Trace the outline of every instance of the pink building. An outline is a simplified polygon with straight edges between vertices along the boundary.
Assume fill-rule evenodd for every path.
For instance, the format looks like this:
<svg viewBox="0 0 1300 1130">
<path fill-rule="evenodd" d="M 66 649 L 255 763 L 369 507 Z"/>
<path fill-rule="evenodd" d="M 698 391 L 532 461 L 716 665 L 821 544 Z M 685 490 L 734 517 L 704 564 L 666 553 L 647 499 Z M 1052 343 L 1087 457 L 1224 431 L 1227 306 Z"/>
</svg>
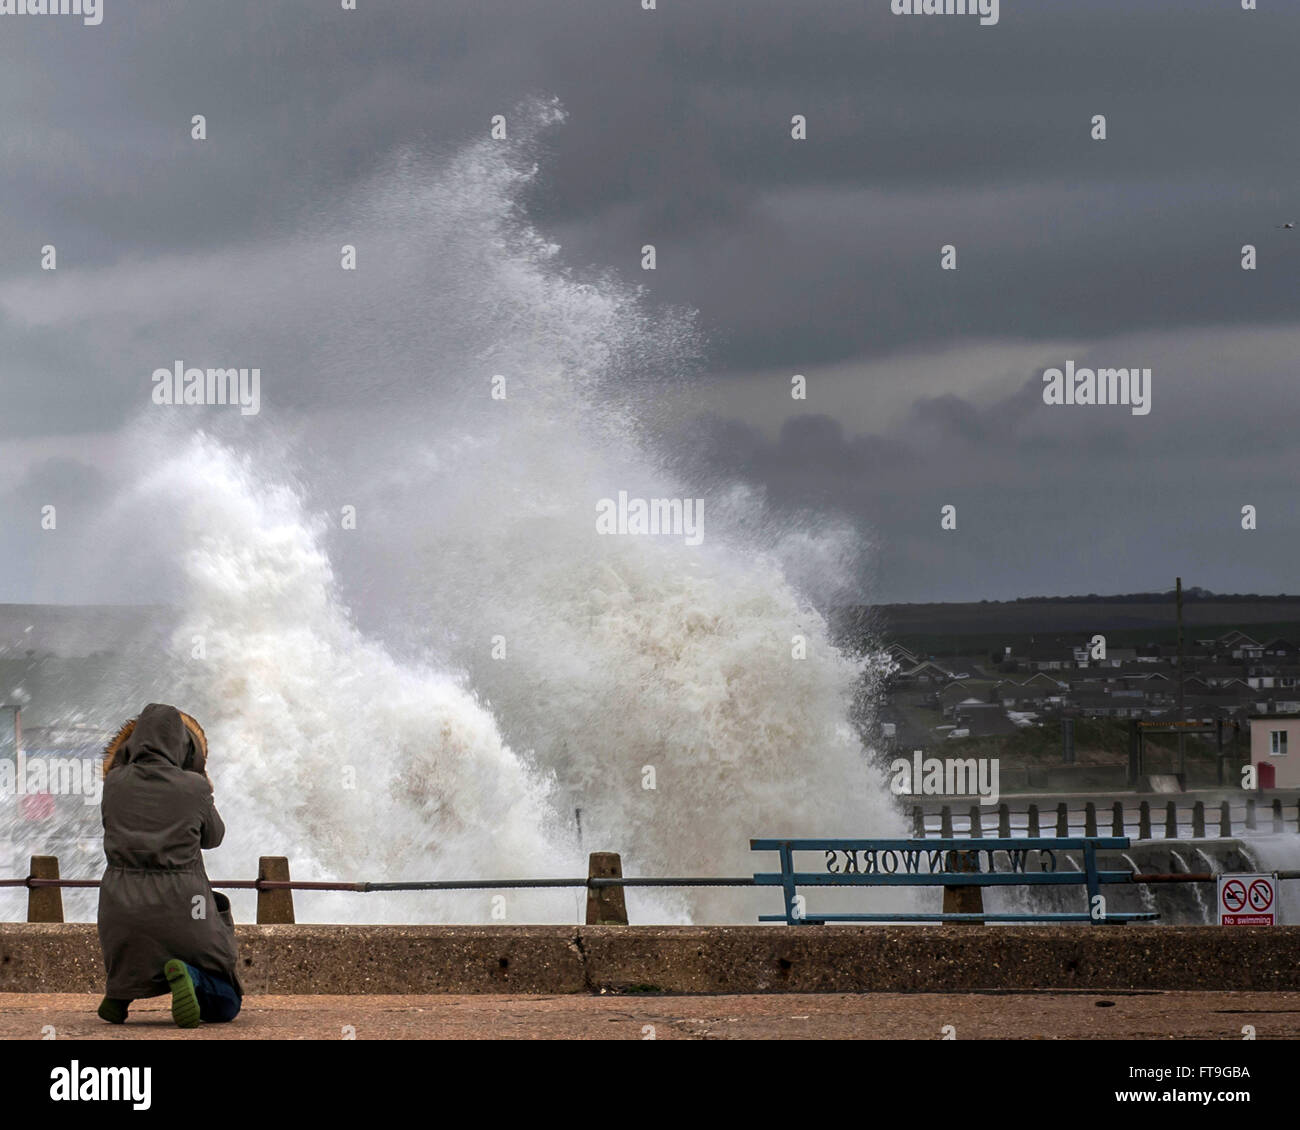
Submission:
<svg viewBox="0 0 1300 1130">
<path fill-rule="evenodd" d="M 1260 787 L 1300 788 L 1300 713 L 1252 715 L 1250 719 L 1251 759 L 1257 770 Z"/>
</svg>

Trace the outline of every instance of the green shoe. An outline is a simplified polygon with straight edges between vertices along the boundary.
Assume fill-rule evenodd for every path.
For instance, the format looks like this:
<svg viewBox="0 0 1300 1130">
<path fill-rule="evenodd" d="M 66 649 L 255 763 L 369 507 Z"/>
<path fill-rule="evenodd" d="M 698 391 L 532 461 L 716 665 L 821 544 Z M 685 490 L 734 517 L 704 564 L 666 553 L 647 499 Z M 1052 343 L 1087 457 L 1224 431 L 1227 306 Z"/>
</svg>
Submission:
<svg viewBox="0 0 1300 1130">
<path fill-rule="evenodd" d="M 116 1024 L 123 1024 L 127 1018 L 129 1001 L 106 997 L 101 1002 L 97 1011 L 100 1018 L 109 1023 Z"/>
<path fill-rule="evenodd" d="M 172 991 L 172 1017 L 177 1026 L 183 1028 L 197 1028 L 200 1023 L 200 1008 L 194 986 L 185 963 L 178 959 L 169 959 L 164 966 L 164 974 Z"/>
</svg>

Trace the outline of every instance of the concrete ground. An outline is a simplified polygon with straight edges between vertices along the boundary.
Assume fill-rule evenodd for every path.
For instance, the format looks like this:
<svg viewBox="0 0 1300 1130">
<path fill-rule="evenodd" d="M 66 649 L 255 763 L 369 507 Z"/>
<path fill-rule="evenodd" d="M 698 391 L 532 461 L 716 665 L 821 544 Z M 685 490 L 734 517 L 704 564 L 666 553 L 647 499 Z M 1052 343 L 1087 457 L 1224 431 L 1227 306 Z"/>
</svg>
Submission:
<svg viewBox="0 0 1300 1130">
<path fill-rule="evenodd" d="M 84 994 L 0 993 L 0 1039 L 40 1039 L 52 1034 L 59 1039 L 339 1039 L 353 1030 L 356 1039 L 940 1039 L 951 1024 L 956 1039 L 1242 1039 L 1244 1025 L 1253 1025 L 1258 1039 L 1300 1039 L 1300 992 L 1166 992 L 1005 992 L 946 994 L 582 995 L 445 995 L 249 996 L 237 1021 L 186 1032 L 172 1025 L 166 996 L 138 1002 L 125 1026 L 108 1026 L 93 1014 L 100 998 Z"/>
</svg>

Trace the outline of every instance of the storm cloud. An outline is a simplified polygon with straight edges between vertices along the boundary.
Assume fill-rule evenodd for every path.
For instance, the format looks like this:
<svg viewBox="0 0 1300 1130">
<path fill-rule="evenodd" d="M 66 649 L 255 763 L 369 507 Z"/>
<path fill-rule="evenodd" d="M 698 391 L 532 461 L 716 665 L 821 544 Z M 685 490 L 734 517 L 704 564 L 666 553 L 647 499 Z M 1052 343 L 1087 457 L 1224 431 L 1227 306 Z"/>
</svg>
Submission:
<svg viewBox="0 0 1300 1130">
<path fill-rule="evenodd" d="M 98 598 L 41 557 L 40 508 L 57 495 L 91 511 L 112 492 L 118 440 L 138 414 L 151 369 L 185 356 L 241 365 L 234 329 L 279 376 L 274 396 L 307 414 L 331 408 L 321 373 L 294 373 L 299 326 L 259 322 L 271 254 L 306 306 L 330 301 L 339 282 L 310 258 L 311 239 L 401 151 L 440 158 L 485 135 L 491 118 L 530 98 L 558 98 L 567 119 L 536 141 L 537 174 L 522 200 L 529 219 L 579 278 L 613 274 L 644 289 L 649 310 L 695 310 L 704 356 L 642 394 L 644 415 L 687 473 L 756 484 L 777 511 L 850 519 L 872 547 L 859 595 L 880 600 L 970 599 L 1169 588 L 1175 575 L 1214 591 L 1292 591 L 1300 534 L 1294 506 L 1300 230 L 1280 226 L 1300 219 L 1294 51 L 1300 8 L 1209 0 L 1096 0 L 1082 5 L 1003 0 L 996 27 L 963 17 L 894 17 L 888 1 L 662 0 L 650 11 L 637 0 L 445 0 L 439 3 L 178 2 L 160 8 L 106 0 L 100 26 L 67 17 L 0 16 L 0 250 L 0 502 L 8 550 L 0 559 L 0 600 Z M 1153 410 L 1044 405 L 1040 374 L 1066 363 L 1152 369 Z M 373 314 L 393 331 L 378 365 L 398 368 L 427 347 L 396 303 Z M 191 115 L 206 115 L 208 142 L 190 141 Z M 1257 506 L 1259 529 L 1241 530 L 1241 506 Z M 44 245 L 57 246 L 58 271 L 39 269 Z M 943 505 L 957 506 L 957 530 L 939 528 Z M 656 246 L 656 270 L 641 271 L 643 245 Z M 1246 244 L 1258 248 L 1258 269 L 1241 269 Z M 957 270 L 940 269 L 943 246 L 955 247 Z M 793 116 L 806 118 L 807 140 L 791 138 Z M 1093 116 L 1106 116 L 1106 140 L 1092 139 Z M 807 379 L 806 399 L 790 397 L 794 375 Z"/>
</svg>

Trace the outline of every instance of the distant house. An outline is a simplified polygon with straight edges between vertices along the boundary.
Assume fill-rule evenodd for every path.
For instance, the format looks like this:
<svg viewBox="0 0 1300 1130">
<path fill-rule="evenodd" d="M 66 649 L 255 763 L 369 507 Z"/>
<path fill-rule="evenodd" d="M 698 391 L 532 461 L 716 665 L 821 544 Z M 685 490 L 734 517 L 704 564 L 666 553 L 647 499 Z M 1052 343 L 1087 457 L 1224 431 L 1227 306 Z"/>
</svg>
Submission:
<svg viewBox="0 0 1300 1130">
<path fill-rule="evenodd" d="M 1022 656 L 1017 656 L 1030 670 L 1041 671 L 1060 670 L 1074 667 L 1076 663 L 1074 643 L 1061 640 L 1043 642 L 1034 642 L 1024 648 Z"/>
<path fill-rule="evenodd" d="M 1248 666 L 1246 673 L 1246 681 L 1253 689 L 1288 689 L 1296 687 L 1300 681 L 1300 667 L 1277 665 Z"/>
<path fill-rule="evenodd" d="M 1005 709 L 1013 709 L 1021 700 L 1023 692 L 1018 681 L 1007 679 L 995 683 L 989 699 L 1002 703 Z"/>
<path fill-rule="evenodd" d="M 1238 630 L 1233 630 L 1217 638 L 1214 642 L 1219 648 L 1227 650 L 1239 646 L 1243 643 L 1258 646 L 1258 641 Z"/>
<path fill-rule="evenodd" d="M 1290 641 L 1279 638 L 1275 638 L 1263 643 L 1263 656 L 1267 658 L 1284 659 L 1300 656 L 1300 647 Z"/>
<path fill-rule="evenodd" d="M 1023 680 L 1020 686 L 1028 690 L 1036 690 L 1042 693 L 1060 694 L 1068 685 L 1068 684 L 1043 672 L 1039 672 Z"/>
<path fill-rule="evenodd" d="M 896 643 L 889 645 L 887 650 L 892 659 L 902 668 L 914 667 L 921 661 L 919 656 L 901 644 Z"/>
<path fill-rule="evenodd" d="M 1060 707 L 1068 685 L 1044 673 L 1038 673 L 1018 684 L 1009 682 L 999 686 L 997 690 L 998 696 L 1004 705 L 1039 710 L 1050 707 Z"/>
<path fill-rule="evenodd" d="M 1072 649 L 1072 656 L 1075 665 L 1081 668 L 1113 668 L 1118 667 L 1127 662 L 1133 662 L 1136 658 L 1136 648 L 1107 648 L 1105 657 L 1098 659 L 1092 658 L 1090 647 L 1085 644 Z"/>
<path fill-rule="evenodd" d="M 941 689 L 937 695 L 938 703 L 946 715 L 960 704 L 968 702 L 987 704 L 1001 701 L 997 689 L 1001 684 L 987 681 L 975 681 L 963 680 L 953 682 Z"/>
<path fill-rule="evenodd" d="M 1225 652 L 1235 658 L 1244 659 L 1258 658 L 1262 656 L 1264 648 L 1263 644 L 1243 632 L 1234 630 L 1220 637 L 1217 642 L 1219 650 Z"/>
<path fill-rule="evenodd" d="M 1141 717 L 1148 713 L 1145 698 L 1139 694 L 1124 691 L 1114 695 L 1105 690 L 1095 689 L 1072 690 L 1067 695 L 1067 703 L 1081 714 L 1090 717 L 1111 717 L 1118 718 Z"/>
<path fill-rule="evenodd" d="M 1116 682 L 1118 686 L 1129 690 L 1140 689 L 1148 693 L 1156 693 L 1168 688 L 1173 681 L 1170 675 L 1160 671 L 1148 671 L 1144 672 L 1139 669 L 1134 669 L 1127 672 L 1121 672 Z"/>
<path fill-rule="evenodd" d="M 1218 686 L 1243 681 L 1246 671 L 1245 665 L 1235 664 L 1204 664 L 1197 669 L 1198 674 L 1209 686 Z"/>
<path fill-rule="evenodd" d="M 925 660 L 895 673 L 894 682 L 900 685 L 932 685 L 940 683 L 948 683 L 954 679 L 954 674 L 930 660 Z"/>
<path fill-rule="evenodd" d="M 1300 788 L 1300 713 L 1285 712 L 1252 715 L 1250 719 L 1251 761 L 1256 767 L 1260 787 Z"/>
<path fill-rule="evenodd" d="M 1102 678 L 1111 683 L 1136 683 L 1151 684 L 1170 681 L 1175 673 L 1175 668 L 1165 666 L 1131 664 L 1113 669 L 1102 669 L 1099 673 Z"/>
<path fill-rule="evenodd" d="M 1091 660 L 1085 647 L 1080 666 L 1090 665 L 1106 668 L 1117 668 L 1135 662 L 1137 657 L 1137 648 L 1121 648 L 1107 647 L 1105 659 Z"/>
<path fill-rule="evenodd" d="M 1008 715 L 1000 703 L 990 703 L 972 701 L 959 704 L 955 709 L 954 720 L 958 729 L 967 729 L 971 737 L 998 736 L 1015 733 L 1018 728 Z"/>
</svg>

